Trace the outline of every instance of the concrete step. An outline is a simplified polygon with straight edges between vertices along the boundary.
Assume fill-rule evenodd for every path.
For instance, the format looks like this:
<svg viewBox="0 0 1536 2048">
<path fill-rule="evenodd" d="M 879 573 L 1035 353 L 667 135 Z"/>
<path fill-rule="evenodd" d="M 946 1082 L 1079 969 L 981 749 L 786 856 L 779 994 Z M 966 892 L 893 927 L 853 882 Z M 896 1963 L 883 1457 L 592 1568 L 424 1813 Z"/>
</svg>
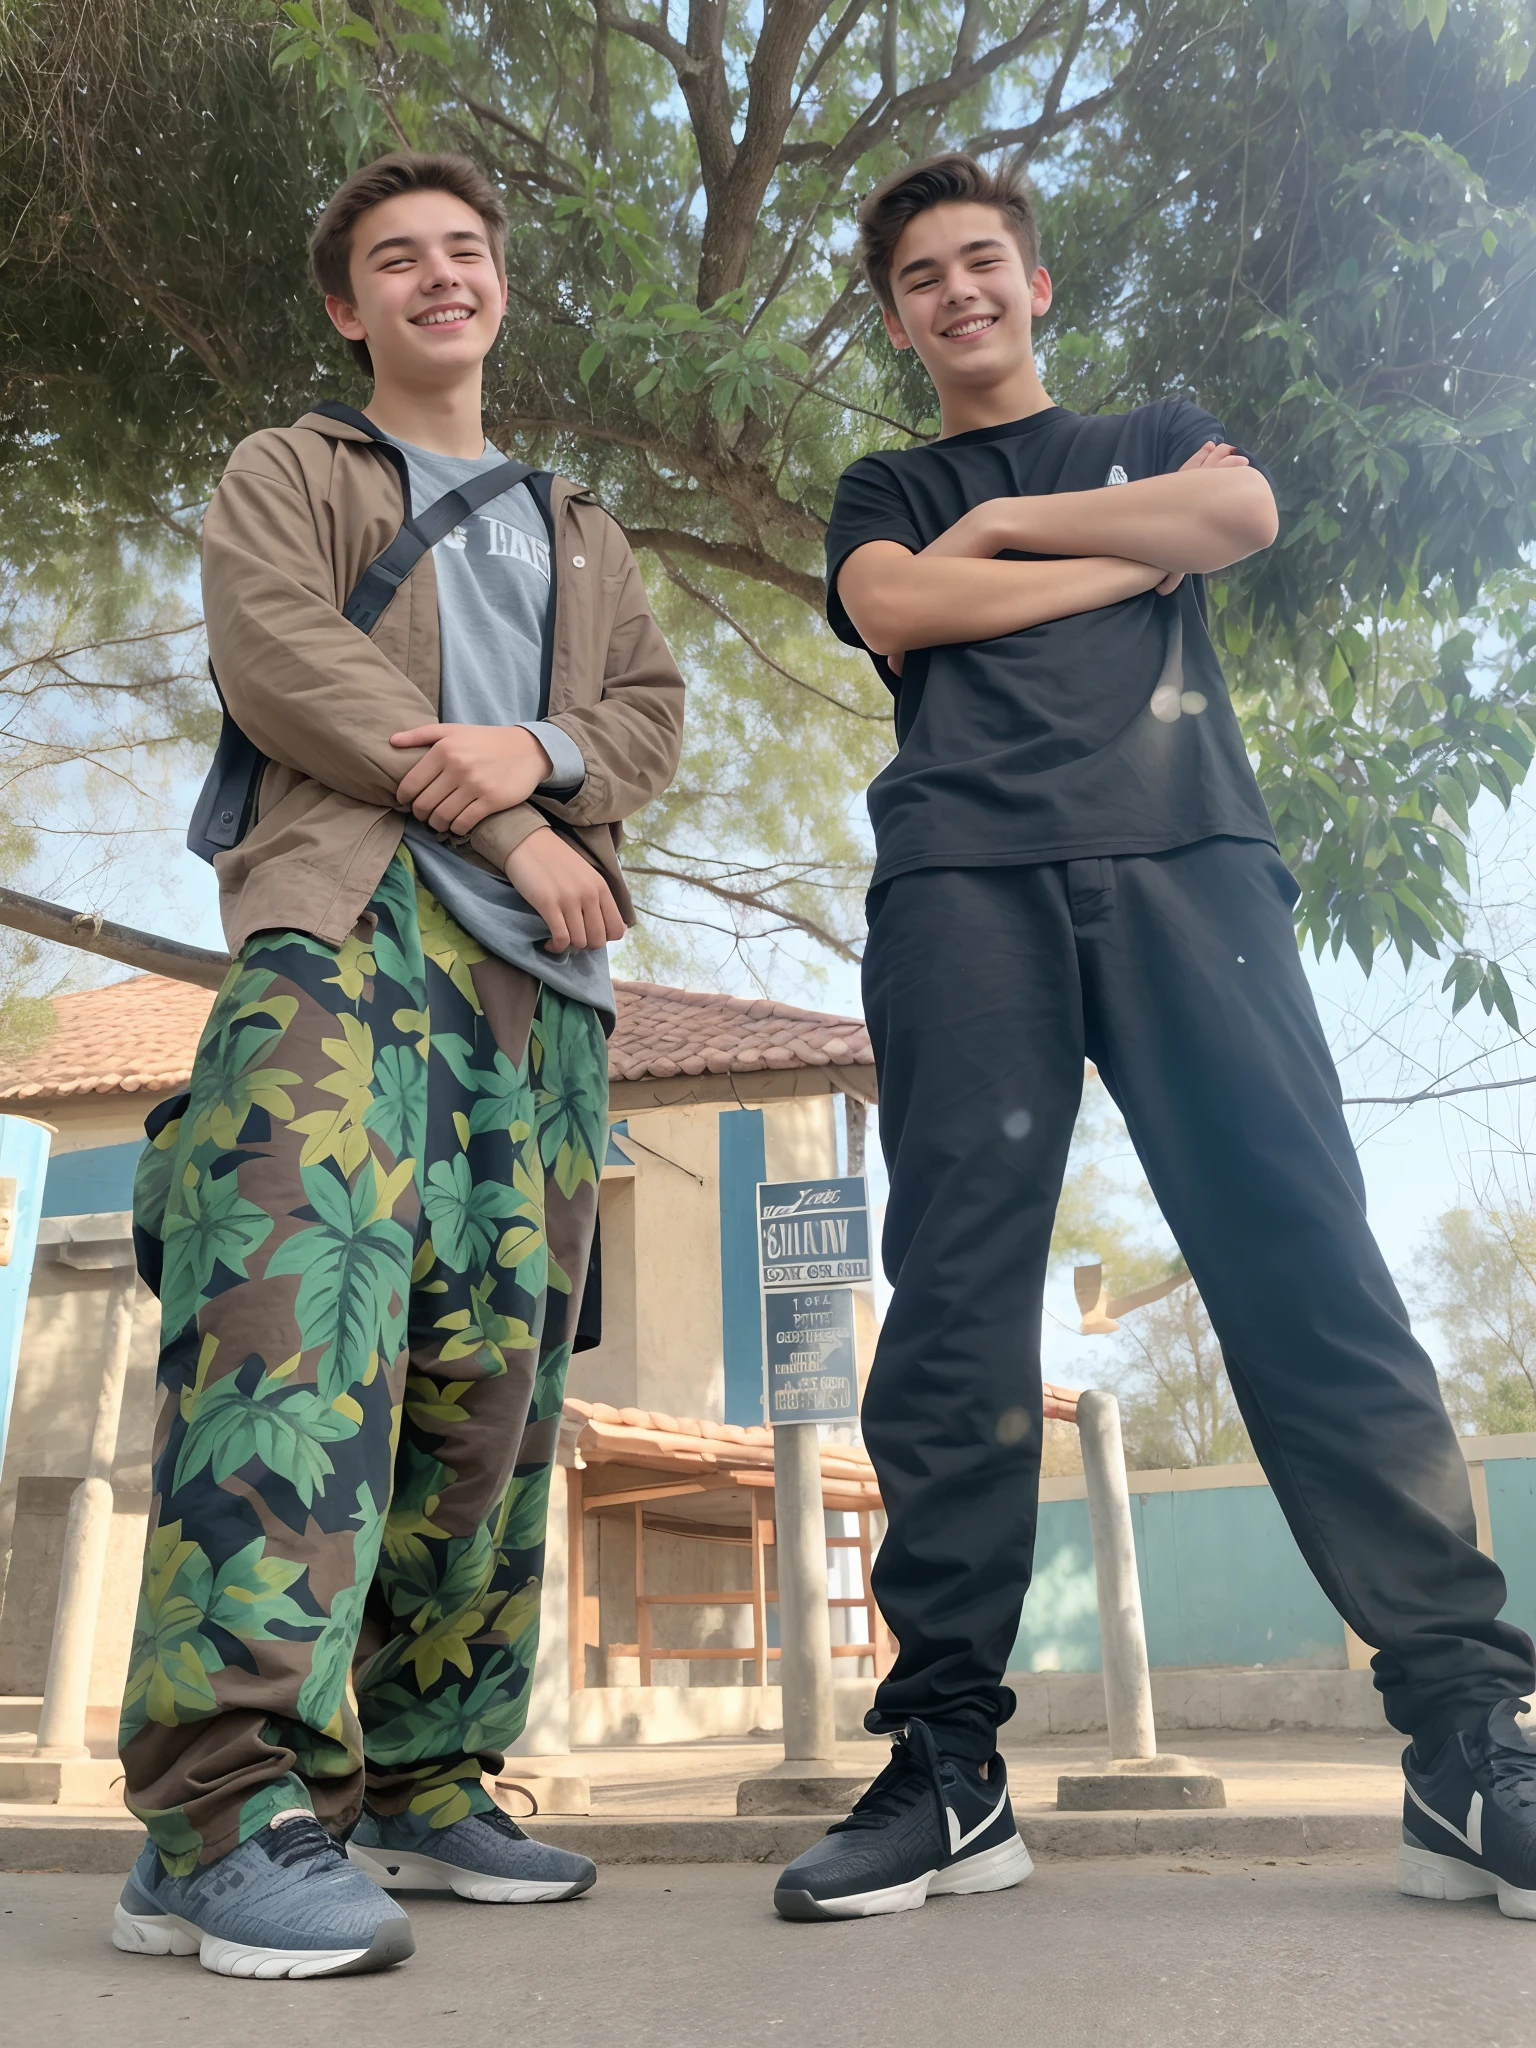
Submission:
<svg viewBox="0 0 1536 2048">
<path fill-rule="evenodd" d="M 1251 1861 L 1388 1855 L 1400 1839 L 1401 1822 L 1396 1815 L 1376 1813 L 1261 1813 L 1217 1809 L 1191 1812 L 1025 1813 L 1020 1828 L 1034 1857 L 1217 1856 Z M 710 1816 L 701 1818 L 539 1819 L 526 1830 L 541 1840 L 584 1853 L 602 1865 L 742 1863 L 782 1866 L 825 1833 L 825 1817 L 771 1818 Z M 112 1874 L 129 1870 L 145 1839 L 141 1827 L 130 1819 L 18 1815 L 14 1809 L 0 1817 L 0 1870 Z"/>
<path fill-rule="evenodd" d="M 1381 1734 L 1387 1726 L 1369 1670 L 1214 1666 L 1191 1668 L 1154 1668 L 1150 1676 L 1158 1735 L 1225 1728 L 1251 1732 L 1285 1729 Z M 779 1686 L 635 1686 L 588 1688 L 571 1694 L 571 1741 L 578 1749 L 657 1745 L 778 1733 L 782 1728 L 782 1695 Z M 1042 1736 L 1098 1732 L 1107 1726 L 1101 1672 L 1010 1672 L 1004 1681 L 1017 1695 L 1017 1711 L 1000 1736 L 1005 1753 Z M 834 1693 L 837 1738 L 848 1742 L 863 1734 L 863 1717 L 874 1701 L 874 1680 L 835 1680 Z"/>
</svg>

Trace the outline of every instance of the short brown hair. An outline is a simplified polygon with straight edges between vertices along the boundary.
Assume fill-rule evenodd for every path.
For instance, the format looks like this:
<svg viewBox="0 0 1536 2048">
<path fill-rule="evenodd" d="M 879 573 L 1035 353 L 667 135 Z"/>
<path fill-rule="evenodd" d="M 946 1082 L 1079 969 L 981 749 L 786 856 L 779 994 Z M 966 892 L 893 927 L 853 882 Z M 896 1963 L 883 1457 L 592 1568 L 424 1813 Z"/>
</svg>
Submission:
<svg viewBox="0 0 1536 2048">
<path fill-rule="evenodd" d="M 866 278 L 883 308 L 894 309 L 891 268 L 897 243 L 906 226 L 917 216 L 941 204 L 970 202 L 994 207 L 1003 215 L 1020 248 L 1026 270 L 1032 274 L 1039 264 L 1039 238 L 1033 199 L 1021 175 L 1011 167 L 994 173 L 963 152 L 950 152 L 895 171 L 874 188 L 858 208 L 858 250 Z"/>
<path fill-rule="evenodd" d="M 405 151 L 388 154 L 359 169 L 341 185 L 322 211 L 310 236 L 309 253 L 312 272 L 323 293 L 352 302 L 353 288 L 350 269 L 354 228 L 363 213 L 393 197 L 416 191 L 443 191 L 461 200 L 478 214 L 486 227 L 493 262 L 499 275 L 505 277 L 506 206 L 499 192 L 474 162 L 460 155 Z M 371 356 L 365 341 L 347 341 L 347 348 L 366 373 L 372 374 Z"/>
</svg>

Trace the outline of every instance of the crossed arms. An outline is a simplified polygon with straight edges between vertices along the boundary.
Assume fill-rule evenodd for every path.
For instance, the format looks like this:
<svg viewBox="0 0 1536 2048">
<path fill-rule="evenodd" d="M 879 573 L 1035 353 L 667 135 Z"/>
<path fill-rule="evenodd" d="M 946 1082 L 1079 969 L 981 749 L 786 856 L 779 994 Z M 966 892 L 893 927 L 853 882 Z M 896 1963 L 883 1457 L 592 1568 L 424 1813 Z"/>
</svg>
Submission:
<svg viewBox="0 0 1536 2048">
<path fill-rule="evenodd" d="M 1279 528 L 1273 496 L 1266 479 L 1228 445 L 1207 442 L 1175 474 L 1081 492 L 991 499 L 975 507 L 929 546 L 916 554 L 894 541 L 872 541 L 854 550 L 841 566 L 837 587 L 845 609 L 868 647 L 897 666 L 908 649 L 1002 636 L 1154 590 L 1167 592 L 1187 573 L 1210 573 L 1271 545 Z M 1025 563 L 992 559 L 1004 548 L 1063 558 Z"/>
</svg>

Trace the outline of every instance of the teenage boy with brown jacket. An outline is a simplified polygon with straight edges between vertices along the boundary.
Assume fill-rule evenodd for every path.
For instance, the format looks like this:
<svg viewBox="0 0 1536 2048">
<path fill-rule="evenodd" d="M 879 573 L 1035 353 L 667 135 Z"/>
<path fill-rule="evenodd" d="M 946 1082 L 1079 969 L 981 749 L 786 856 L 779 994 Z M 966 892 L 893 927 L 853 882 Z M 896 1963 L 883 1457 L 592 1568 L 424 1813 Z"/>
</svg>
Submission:
<svg viewBox="0 0 1536 2048">
<path fill-rule="evenodd" d="M 1268 482 L 1200 408 L 1180 399 L 1087 418 L 1052 405 L 1035 371 L 1030 333 L 1051 302 L 1028 196 L 1019 183 L 955 154 L 897 172 L 860 209 L 861 255 L 894 345 L 916 348 L 941 401 L 941 434 L 928 446 L 864 457 L 841 478 L 827 539 L 829 616 L 840 637 L 869 650 L 896 696 L 897 755 L 869 791 L 877 850 L 863 978 L 891 1182 L 884 1248 L 893 1293 L 862 1418 L 890 1522 L 873 1583 L 901 1649 L 867 1724 L 897 1737 L 892 1763 L 847 1820 L 782 1873 L 775 1903 L 791 1919 L 847 1918 L 920 1907 L 931 1894 L 1002 1890 L 1029 1875 L 995 1738 L 1015 1702 L 1002 1682 L 1032 1567 L 1042 1429 L 1038 1338 L 1050 1238 L 1087 1056 L 1119 1104 L 1154 1193 L 1205 1299 L 1255 1449 L 1305 1558 L 1343 1617 L 1370 1644 L 1387 1718 L 1408 1735 L 1400 1888 L 1433 1899 L 1496 1893 L 1506 1915 L 1536 1919 L 1536 1752 L 1522 1707 L 1536 1680 L 1529 1638 L 1500 1618 L 1505 1580 L 1478 1548 L 1467 1473 L 1436 1384 L 1371 1232 L 1337 1080 L 1298 956 L 1285 870 L 1208 634 L 1201 577 L 1273 542 L 1278 518 Z"/>
<path fill-rule="evenodd" d="M 505 212 L 496 191 L 466 159 L 398 154 L 349 178 L 319 219 L 310 250 L 331 319 L 375 381 L 367 412 L 327 406 L 237 447 L 204 522 L 204 586 L 210 650 L 232 737 L 253 769 L 251 813 L 220 783 L 198 821 L 216 844 L 223 919 L 234 962 L 204 1030 L 187 1095 L 155 1117 L 136 1192 L 136 1231 L 163 1298 L 154 1506 L 121 1737 L 129 1803 L 151 1832 L 117 1909 L 114 1940 L 138 1954 L 192 1953 L 223 1974 L 308 1977 L 373 1969 L 412 1953 L 409 1920 L 382 1886 L 428 1887 L 487 1902 L 569 1898 L 592 1885 L 591 1863 L 526 1839 L 481 1787 L 525 1722 L 537 1639 L 549 1471 L 596 1216 L 614 1003 L 605 950 L 633 914 L 616 857 L 621 820 L 665 787 L 679 759 L 683 690 L 621 531 L 581 487 L 505 461 L 481 430 L 481 369 L 505 312 Z"/>
</svg>

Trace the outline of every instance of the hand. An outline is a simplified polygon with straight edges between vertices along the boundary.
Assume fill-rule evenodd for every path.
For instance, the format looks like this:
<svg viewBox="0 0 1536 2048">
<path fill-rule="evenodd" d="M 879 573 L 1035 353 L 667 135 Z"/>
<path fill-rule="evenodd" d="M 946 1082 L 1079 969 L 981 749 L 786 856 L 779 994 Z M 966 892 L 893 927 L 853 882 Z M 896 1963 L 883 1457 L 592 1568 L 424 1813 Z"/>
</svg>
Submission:
<svg viewBox="0 0 1536 2048">
<path fill-rule="evenodd" d="M 427 751 L 406 771 L 397 788 L 397 801 L 437 832 L 464 836 L 489 815 L 522 804 L 553 772 L 549 755 L 535 736 L 522 726 L 482 726 L 434 723 L 393 734 L 390 743 L 398 749 L 424 747 Z"/>
<path fill-rule="evenodd" d="M 596 868 L 550 828 L 540 828 L 523 841 L 508 857 L 504 868 L 509 881 L 547 924 L 551 933 L 544 950 L 556 955 L 571 949 L 596 949 L 624 937 L 625 925 L 606 881 Z"/>
<path fill-rule="evenodd" d="M 1207 441 L 1180 466 L 1180 472 L 1208 468 L 1245 468 L 1250 466 L 1249 458 L 1235 450 L 1230 444 Z"/>
</svg>

